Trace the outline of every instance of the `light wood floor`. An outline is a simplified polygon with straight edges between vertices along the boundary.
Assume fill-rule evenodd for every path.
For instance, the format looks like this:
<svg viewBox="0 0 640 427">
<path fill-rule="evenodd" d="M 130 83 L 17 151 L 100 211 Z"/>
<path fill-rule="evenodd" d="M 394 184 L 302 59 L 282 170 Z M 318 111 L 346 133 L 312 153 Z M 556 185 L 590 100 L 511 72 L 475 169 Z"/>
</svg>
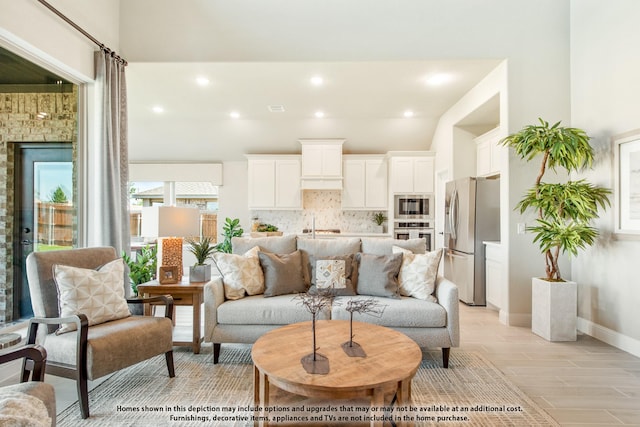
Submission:
<svg viewBox="0 0 640 427">
<path fill-rule="evenodd" d="M 528 328 L 507 327 L 499 323 L 497 313 L 482 307 L 471 307 L 461 304 L 461 349 L 480 352 L 563 426 L 640 426 L 640 359 L 585 335 L 579 335 L 577 343 L 550 343 L 532 334 Z M 55 384 L 58 413 L 77 400 L 74 382 L 48 375 L 46 381 Z M 178 328 L 190 331 L 191 314 L 188 307 L 177 307 L 176 319 Z M 211 347 L 208 343 L 203 349 L 203 353 L 211 352 Z M 100 382 L 93 382 L 93 387 Z M 1 370 L 0 378 L 4 378 Z"/>
</svg>

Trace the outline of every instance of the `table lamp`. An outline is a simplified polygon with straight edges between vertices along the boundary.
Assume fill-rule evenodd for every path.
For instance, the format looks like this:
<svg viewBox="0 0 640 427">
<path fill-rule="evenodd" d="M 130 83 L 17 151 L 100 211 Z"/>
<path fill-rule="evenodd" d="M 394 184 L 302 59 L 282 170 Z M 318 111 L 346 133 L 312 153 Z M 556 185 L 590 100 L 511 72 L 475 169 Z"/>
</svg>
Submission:
<svg viewBox="0 0 640 427">
<path fill-rule="evenodd" d="M 200 235 L 200 213 L 198 208 L 169 206 L 142 207 L 142 222 L 141 233 L 145 241 L 157 240 L 158 248 L 157 254 L 158 260 L 158 269 L 157 276 L 160 283 L 176 283 L 181 281 L 183 272 L 183 237 L 195 237 Z"/>
</svg>

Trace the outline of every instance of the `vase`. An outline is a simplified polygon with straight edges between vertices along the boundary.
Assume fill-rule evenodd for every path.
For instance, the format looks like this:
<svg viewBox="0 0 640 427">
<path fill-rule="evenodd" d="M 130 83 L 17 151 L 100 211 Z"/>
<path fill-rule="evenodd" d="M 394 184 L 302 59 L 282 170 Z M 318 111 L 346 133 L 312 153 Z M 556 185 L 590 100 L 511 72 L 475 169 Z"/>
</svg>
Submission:
<svg viewBox="0 0 640 427">
<path fill-rule="evenodd" d="M 207 264 L 201 265 L 191 266 L 189 272 L 189 282 L 208 282 L 211 278 L 211 265 Z"/>
<path fill-rule="evenodd" d="M 572 281 L 556 282 L 550 282 L 544 279 L 532 278 L 532 332 L 550 341 L 577 341 L 577 283 Z"/>
</svg>

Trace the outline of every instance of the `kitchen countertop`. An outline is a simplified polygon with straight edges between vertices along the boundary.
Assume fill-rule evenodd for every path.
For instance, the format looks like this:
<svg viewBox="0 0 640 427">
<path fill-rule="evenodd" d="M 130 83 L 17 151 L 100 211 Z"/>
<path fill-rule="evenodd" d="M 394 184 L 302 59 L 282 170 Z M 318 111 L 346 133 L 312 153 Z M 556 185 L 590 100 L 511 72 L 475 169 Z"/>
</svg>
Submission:
<svg viewBox="0 0 640 427">
<path fill-rule="evenodd" d="M 391 238 L 393 234 L 389 233 L 366 233 L 344 232 L 332 234 L 330 233 L 316 233 L 315 237 L 316 239 L 325 238 L 348 238 L 363 237 L 386 238 Z M 297 236 L 304 238 L 310 238 L 312 237 L 311 233 L 298 233 Z"/>
</svg>

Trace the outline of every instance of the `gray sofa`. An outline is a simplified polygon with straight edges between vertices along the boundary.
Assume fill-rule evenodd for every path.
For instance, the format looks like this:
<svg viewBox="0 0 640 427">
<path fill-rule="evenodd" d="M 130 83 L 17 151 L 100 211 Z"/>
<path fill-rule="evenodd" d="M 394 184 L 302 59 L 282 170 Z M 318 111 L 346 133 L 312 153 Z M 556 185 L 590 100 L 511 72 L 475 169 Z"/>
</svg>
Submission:
<svg viewBox="0 0 640 427">
<path fill-rule="evenodd" d="M 392 328 L 409 336 L 422 348 L 442 348 L 443 366 L 448 368 L 449 348 L 459 346 L 458 288 L 455 284 L 439 276 L 433 295 L 438 301 L 434 302 L 403 296 L 397 299 L 377 296 L 336 296 L 330 310 L 319 315 L 318 319 L 349 319 L 349 314 L 345 309 L 348 298 L 373 298 L 385 307 L 382 316 L 378 317 L 354 313 L 354 320 L 372 323 Z M 213 342 L 213 362 L 218 363 L 222 343 L 253 343 L 264 333 L 287 324 L 311 320 L 311 316 L 291 294 L 268 297 L 254 295 L 235 300 L 226 300 L 222 278 L 218 276 L 205 285 L 204 292 L 205 342 Z M 302 255 L 302 262 L 310 272 L 314 259 L 325 257 L 361 253 L 377 255 L 392 255 L 392 246 L 399 246 L 417 253 L 425 253 L 424 239 L 400 240 L 380 238 L 361 238 L 315 239 L 301 238 L 292 235 L 279 237 L 257 238 L 233 238 L 232 245 L 234 254 L 244 254 L 257 245 L 262 252 L 286 254 L 299 250 Z"/>
</svg>

